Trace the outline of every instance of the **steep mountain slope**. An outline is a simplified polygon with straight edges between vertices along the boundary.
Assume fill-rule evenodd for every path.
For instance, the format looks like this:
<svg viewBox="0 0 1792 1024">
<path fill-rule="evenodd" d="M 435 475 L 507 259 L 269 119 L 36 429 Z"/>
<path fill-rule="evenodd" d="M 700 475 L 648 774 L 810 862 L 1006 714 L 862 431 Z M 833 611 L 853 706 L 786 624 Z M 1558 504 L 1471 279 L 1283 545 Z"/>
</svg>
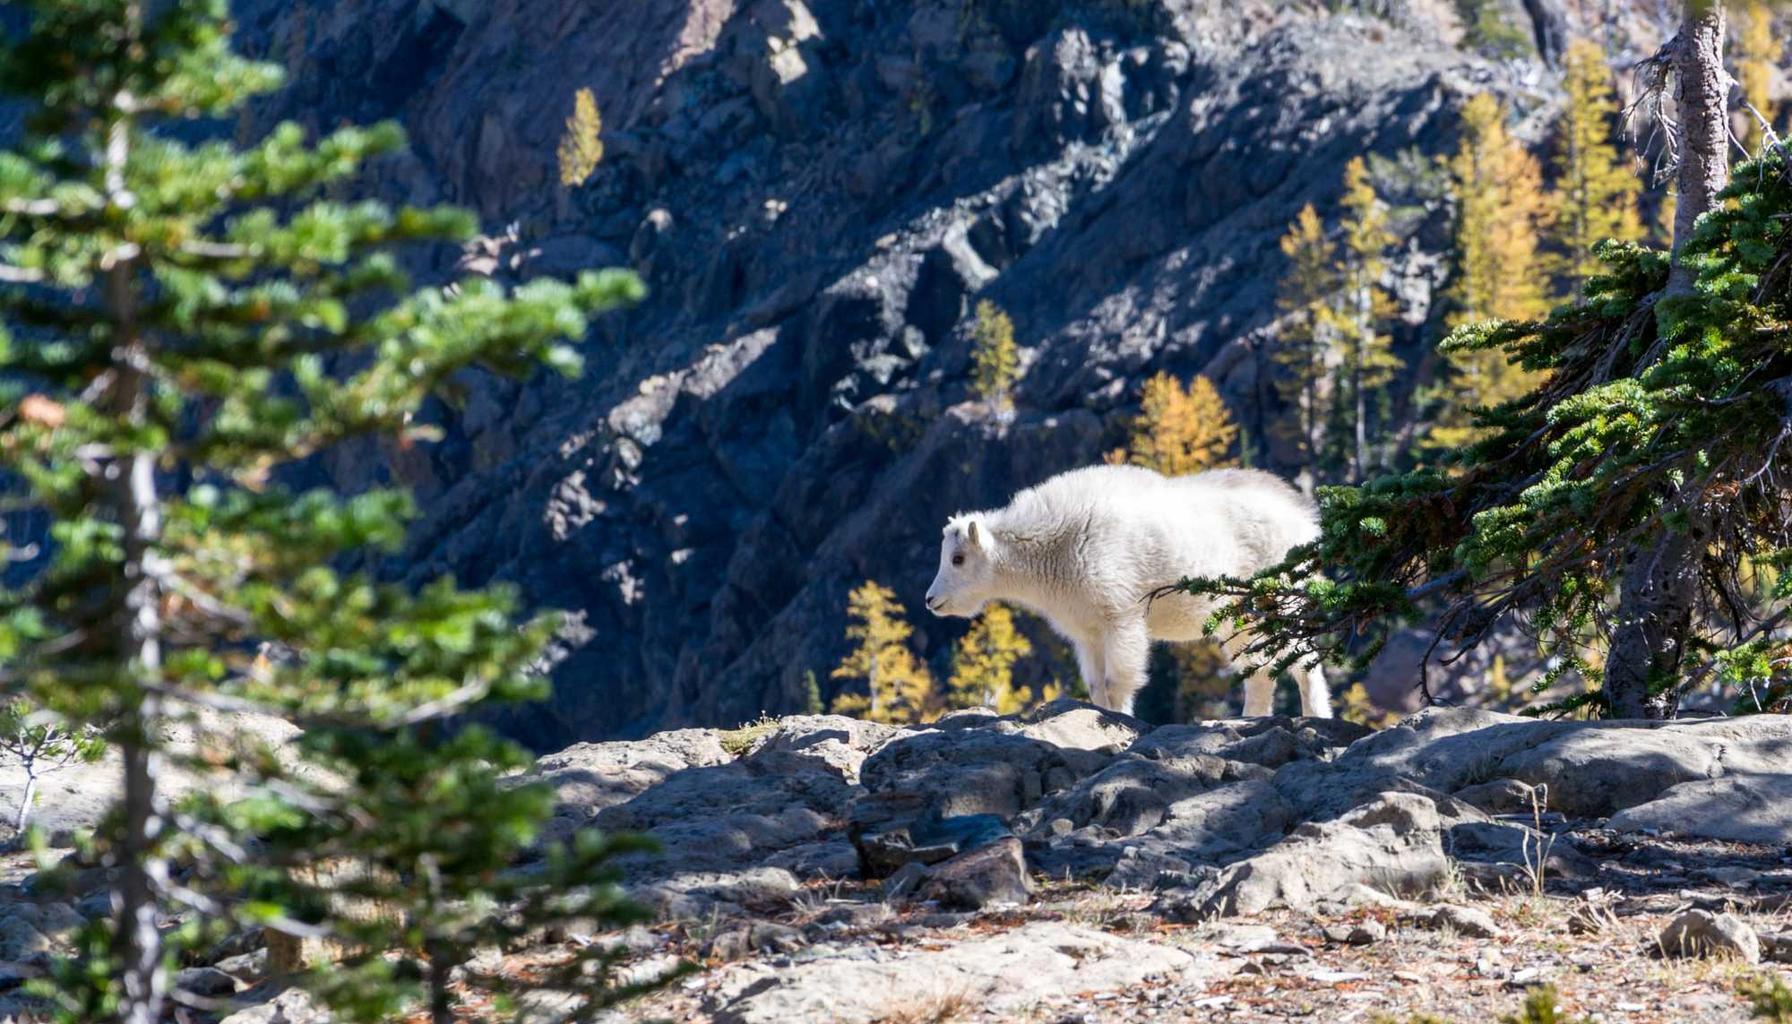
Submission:
<svg viewBox="0 0 1792 1024">
<path fill-rule="evenodd" d="M 1468 4 L 1513 29 L 1524 53 L 1492 61 L 1468 48 L 1459 5 L 1427 0 L 1342 4 L 1209 0 L 659 0 L 650 4 L 561 0 L 351 0 L 324 6 L 240 0 L 244 38 L 290 65 L 296 81 L 253 121 L 397 118 L 412 132 L 413 154 L 384 168 L 375 187 L 392 197 L 469 204 L 492 225 L 514 225 L 462 254 L 462 267 L 506 277 L 631 263 L 654 289 L 645 305 L 593 332 L 584 379 L 514 387 L 476 379 L 444 414 L 449 440 L 427 451 L 358 453 L 325 467 L 337 483 L 354 488 L 390 473 L 420 488 L 426 515 L 398 571 L 516 582 L 532 603 L 573 612 L 555 661 L 556 701 L 508 724 L 541 746 L 686 722 L 727 723 L 800 706 L 809 671 L 823 682 L 839 656 L 846 589 L 877 577 L 916 608 L 947 513 L 1001 502 L 1012 489 L 1093 458 L 1118 441 L 1143 377 L 1159 369 L 1212 375 L 1248 431 L 1258 463 L 1287 466 L 1266 427 L 1277 412 L 1265 349 L 1283 260 L 1275 241 L 1303 202 L 1334 207 L 1344 162 L 1369 152 L 1403 238 L 1389 283 L 1401 301 L 1401 350 L 1416 365 L 1429 341 L 1449 222 L 1441 186 L 1425 158 L 1454 146 L 1457 105 L 1472 91 L 1496 90 L 1535 133 L 1555 90 L 1544 60 L 1573 22 L 1550 1 Z M 968 315 L 976 296 L 1010 311 L 1029 366 L 1010 419 L 967 400 Z M 588 85 L 604 113 L 606 158 L 593 179 L 569 195 L 558 186 L 553 151 L 575 90 Z M 919 621 L 916 641 L 935 656 L 962 626 Z M 1648 37 L 1613 20 L 1605 38 Z"/>
</svg>

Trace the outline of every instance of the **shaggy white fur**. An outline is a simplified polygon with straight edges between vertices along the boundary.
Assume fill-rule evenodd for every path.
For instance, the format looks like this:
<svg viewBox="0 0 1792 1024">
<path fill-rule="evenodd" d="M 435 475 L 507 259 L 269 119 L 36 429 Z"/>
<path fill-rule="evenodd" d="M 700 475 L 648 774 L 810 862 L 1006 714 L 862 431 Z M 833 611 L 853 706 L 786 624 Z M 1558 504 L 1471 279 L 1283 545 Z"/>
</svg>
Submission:
<svg viewBox="0 0 1792 1024">
<path fill-rule="evenodd" d="M 1311 502 L 1282 480 L 1257 470 L 1218 470 L 1172 479 L 1140 467 L 1103 465 L 1066 472 L 1016 495 L 1005 508 L 954 516 L 945 527 L 938 574 L 926 593 L 926 606 L 937 615 L 973 616 L 989 601 L 1010 602 L 1040 614 L 1076 648 L 1081 673 L 1096 704 L 1127 713 L 1147 678 L 1149 645 L 1154 640 L 1182 642 L 1200 637 L 1213 603 L 1180 593 L 1148 601 L 1151 592 L 1185 578 L 1250 575 L 1279 561 L 1290 548 L 1317 537 L 1317 515 Z M 1330 700 L 1324 675 L 1316 660 L 1301 664 L 1303 714 L 1329 718 Z M 1269 715 L 1275 680 L 1258 671 L 1246 680 L 1245 714 Z M 1234 659 L 1247 640 L 1238 636 L 1226 644 Z"/>
</svg>

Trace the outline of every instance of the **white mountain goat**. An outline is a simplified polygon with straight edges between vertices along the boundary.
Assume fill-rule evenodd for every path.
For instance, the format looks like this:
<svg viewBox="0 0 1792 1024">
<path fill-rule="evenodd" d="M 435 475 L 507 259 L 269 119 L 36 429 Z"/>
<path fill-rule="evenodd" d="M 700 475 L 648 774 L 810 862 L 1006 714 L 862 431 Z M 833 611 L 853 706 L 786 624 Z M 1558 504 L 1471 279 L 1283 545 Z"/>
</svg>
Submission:
<svg viewBox="0 0 1792 1024">
<path fill-rule="evenodd" d="M 1314 539 L 1319 533 L 1314 505 L 1284 481 L 1257 470 L 1217 470 L 1172 479 L 1141 467 L 1100 465 L 1063 473 L 1018 494 L 1003 509 L 956 515 L 945 526 L 938 573 L 926 594 L 927 609 L 940 616 L 973 616 L 988 601 L 1009 602 L 1038 613 L 1075 646 L 1082 675 L 1096 705 L 1128 713 L 1147 679 L 1149 646 L 1153 640 L 1177 642 L 1200 638 L 1213 601 L 1179 593 L 1148 600 L 1152 592 L 1185 578 L 1251 575 L 1280 561 L 1291 547 Z M 1322 670 L 1314 659 L 1300 665 L 1302 714 L 1330 718 L 1330 699 Z M 1245 715 L 1270 714 L 1275 680 L 1260 670 L 1246 680 Z M 1236 659 L 1246 640 L 1239 636 L 1228 641 L 1228 655 Z"/>
</svg>

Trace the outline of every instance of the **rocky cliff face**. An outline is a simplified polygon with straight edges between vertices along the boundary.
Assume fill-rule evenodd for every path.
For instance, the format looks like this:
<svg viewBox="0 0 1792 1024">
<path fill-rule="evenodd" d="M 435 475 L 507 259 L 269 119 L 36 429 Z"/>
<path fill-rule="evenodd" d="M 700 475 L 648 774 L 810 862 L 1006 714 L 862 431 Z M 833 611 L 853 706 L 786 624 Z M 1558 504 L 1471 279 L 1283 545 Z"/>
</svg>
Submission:
<svg viewBox="0 0 1792 1024">
<path fill-rule="evenodd" d="M 1095 457 L 1118 440 L 1142 378 L 1157 369 L 1211 375 L 1232 404 L 1262 465 L 1287 468 L 1265 425 L 1277 414 L 1263 342 L 1274 323 L 1279 234 L 1303 202 L 1331 208 L 1348 158 L 1374 153 L 1378 188 L 1396 205 L 1402 246 L 1388 282 L 1401 301 L 1403 354 L 1418 364 L 1446 269 L 1447 208 L 1427 158 L 1454 145 L 1456 105 L 1473 90 L 1497 90 L 1533 129 L 1548 115 L 1554 88 L 1545 62 L 1574 23 L 1552 0 L 1464 5 L 1422 0 L 1336 4 L 1258 0 L 665 0 L 651 4 L 557 0 L 348 0 L 330 5 L 238 0 L 245 41 L 290 65 L 294 83 L 249 121 L 398 118 L 412 133 L 412 154 L 384 167 L 373 187 L 392 198 L 468 204 L 502 230 L 460 256 L 461 268 L 506 277 L 635 265 L 654 289 L 646 304 L 593 332 L 584 379 L 512 386 L 473 378 L 443 415 L 449 440 L 425 454 L 355 453 L 325 467 L 339 484 L 358 487 L 389 473 L 419 488 L 427 514 L 398 572 L 517 583 L 532 603 L 573 613 L 554 661 L 556 700 L 510 725 L 540 747 L 688 722 L 727 724 L 800 706 L 808 671 L 823 681 L 839 656 L 846 589 L 876 577 L 917 607 L 943 518 Z M 1013 417 L 992 417 L 967 398 L 968 315 L 975 298 L 991 298 L 1014 316 L 1028 368 Z M 577 88 L 591 87 L 604 116 L 605 162 L 585 186 L 566 194 L 554 173 L 554 146 Z M 937 655 L 960 627 L 921 622 L 917 642 Z M 1611 21 L 1602 32 L 1652 45 L 1652 28 Z M 1479 28 L 1488 14 L 1517 34 L 1493 48 Z M 442 253 L 428 271 L 446 275 L 456 256 Z"/>
</svg>

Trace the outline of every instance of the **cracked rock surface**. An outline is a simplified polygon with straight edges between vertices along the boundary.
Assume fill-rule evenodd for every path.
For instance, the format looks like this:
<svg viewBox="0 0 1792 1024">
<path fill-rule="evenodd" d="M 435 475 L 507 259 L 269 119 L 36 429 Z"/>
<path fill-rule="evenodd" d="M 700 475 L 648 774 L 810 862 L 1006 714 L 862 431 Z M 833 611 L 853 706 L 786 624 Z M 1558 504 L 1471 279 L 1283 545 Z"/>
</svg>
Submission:
<svg viewBox="0 0 1792 1024">
<path fill-rule="evenodd" d="M 587 828 L 646 831 L 663 849 L 625 862 L 626 887 L 660 916 L 655 925 L 605 937 L 558 932 L 499 958 L 520 972 L 564 943 L 602 941 L 627 951 L 626 978 L 690 957 L 713 969 L 647 1001 L 636 1015 L 712 1021 L 879 1020 L 906 1013 L 981 1012 L 989 1021 L 1070 1006 L 1092 993 L 1119 1006 L 1213 1007 L 1271 983 L 1338 991 L 1407 967 L 1358 968 L 1408 947 L 1490 983 L 1489 998 L 1540 980 L 1578 978 L 1547 958 L 1564 942 L 1625 945 L 1598 962 L 1654 964 L 1640 986 L 1661 984 L 1679 1019 L 1728 1020 L 1722 1013 L 1685 1002 L 1699 985 L 1664 981 L 1662 965 L 1715 954 L 1776 963 L 1788 958 L 1783 913 L 1792 903 L 1792 828 L 1773 808 L 1792 771 L 1792 717 L 1660 724 L 1549 722 L 1461 709 L 1429 709 L 1379 733 L 1339 722 L 1274 717 L 1158 727 L 1066 699 L 1014 716 L 960 712 L 927 726 L 896 728 L 831 716 L 794 716 L 737 731 L 675 730 L 639 740 L 576 745 L 540 759 L 532 773 L 557 791 L 556 836 Z M 99 891 L 44 897 L 20 863 L 9 863 L 0 910 L 0 1001 L 63 950 L 86 917 L 107 912 Z M 242 934 L 182 974 L 216 998 L 245 1000 L 242 1021 L 315 1019 L 308 1003 L 270 989 L 258 936 Z M 60 810 L 78 828 L 84 804 Z"/>
</svg>

